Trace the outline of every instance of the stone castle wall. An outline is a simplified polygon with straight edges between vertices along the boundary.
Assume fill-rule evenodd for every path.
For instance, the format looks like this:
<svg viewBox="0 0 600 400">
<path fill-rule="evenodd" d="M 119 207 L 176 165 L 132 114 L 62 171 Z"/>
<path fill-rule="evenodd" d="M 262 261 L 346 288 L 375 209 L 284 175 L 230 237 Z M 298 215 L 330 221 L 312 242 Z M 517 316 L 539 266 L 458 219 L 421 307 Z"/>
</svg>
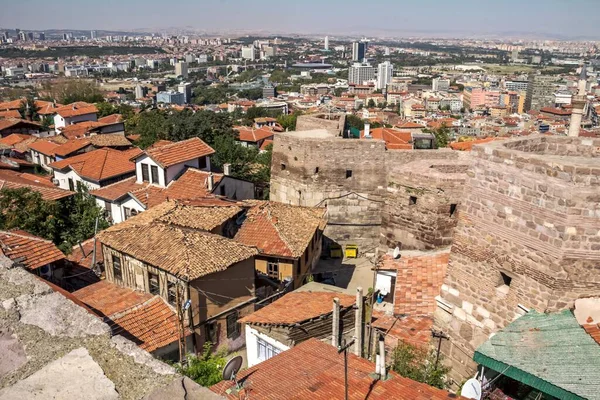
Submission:
<svg viewBox="0 0 600 400">
<path fill-rule="evenodd" d="M 453 366 L 452 377 L 457 384 L 472 375 L 475 367 L 472 358 L 474 350 L 489 338 L 490 334 L 503 327 L 531 308 L 545 313 L 571 308 L 576 298 L 600 295 L 600 141 L 582 138 L 538 137 L 496 142 L 473 148 L 474 159 L 466 185 L 446 279 L 441 291 L 435 316 L 435 326 L 449 335 L 450 340 L 443 342 L 442 350 Z"/>
<path fill-rule="evenodd" d="M 310 114 L 308 115 L 301 115 L 297 117 L 296 128 L 297 131 L 305 131 L 317 129 L 325 129 L 334 136 L 341 136 L 343 132 L 345 124 L 345 114 Z"/>
<path fill-rule="evenodd" d="M 412 184 L 430 192 L 417 209 L 421 209 L 429 202 L 436 202 L 434 207 L 436 217 L 429 227 L 425 215 L 414 218 L 423 222 L 419 227 L 403 234 L 403 228 L 394 226 L 400 219 L 401 207 L 398 202 L 405 192 L 400 194 L 396 182 L 402 181 L 402 176 L 412 170 L 411 163 L 431 159 L 445 160 L 446 167 L 451 168 L 460 155 L 450 150 L 386 150 L 384 142 L 376 140 L 354 140 L 335 137 L 308 137 L 293 133 L 275 135 L 271 177 L 271 200 L 306 206 L 326 206 L 328 211 L 328 224 L 325 234 L 340 244 L 355 243 L 365 250 L 377 247 L 402 245 L 402 248 L 431 248 L 448 245 L 447 238 L 455 223 L 456 217 L 449 218 L 450 203 L 456 199 L 451 188 L 456 182 L 443 179 L 434 172 L 444 175 L 448 173 L 430 168 L 434 162 L 424 161 L 427 165 L 420 164 L 413 167 L 426 169 Z M 435 231 L 441 225 L 445 226 L 442 239 Z M 410 235 L 417 235 L 420 240 L 408 240 Z M 426 230 L 430 233 L 419 234 L 419 230 Z M 402 202 L 408 207 L 408 198 Z M 411 223 L 403 225 L 408 229 Z"/>
</svg>

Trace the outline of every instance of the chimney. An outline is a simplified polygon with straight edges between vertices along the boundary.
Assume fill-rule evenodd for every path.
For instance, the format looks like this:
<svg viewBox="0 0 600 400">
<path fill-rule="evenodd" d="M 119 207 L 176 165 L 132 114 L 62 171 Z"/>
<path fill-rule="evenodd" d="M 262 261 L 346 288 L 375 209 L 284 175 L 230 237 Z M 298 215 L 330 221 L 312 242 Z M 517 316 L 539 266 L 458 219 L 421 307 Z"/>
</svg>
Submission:
<svg viewBox="0 0 600 400">
<path fill-rule="evenodd" d="M 381 380 L 385 380 L 387 377 L 386 365 L 385 348 L 385 344 L 383 335 L 379 335 L 379 356 L 377 360 L 379 363 L 378 367 Z"/>
<path fill-rule="evenodd" d="M 369 124 L 368 122 L 364 124 L 364 136 L 365 138 L 369 138 L 371 137 L 370 132 L 370 122 Z"/>
<path fill-rule="evenodd" d="M 355 324 L 355 328 L 354 341 L 355 339 L 354 348 L 354 354 L 362 358 L 362 353 L 363 345 L 362 347 L 363 337 L 362 331 L 363 313 L 363 294 L 362 287 L 357 287 L 356 298 L 356 305 Z"/>
<path fill-rule="evenodd" d="M 340 301 L 337 297 L 333 299 L 332 327 L 332 345 L 337 348 L 339 347 L 340 343 L 339 315 L 340 311 Z"/>
<path fill-rule="evenodd" d="M 207 180 L 208 191 L 211 192 L 213 191 L 214 187 L 214 176 L 211 171 L 211 173 L 209 173 Z"/>
<path fill-rule="evenodd" d="M 231 165 L 230 163 L 227 163 L 223 164 L 224 175 L 226 176 L 230 176 L 231 174 Z"/>
</svg>

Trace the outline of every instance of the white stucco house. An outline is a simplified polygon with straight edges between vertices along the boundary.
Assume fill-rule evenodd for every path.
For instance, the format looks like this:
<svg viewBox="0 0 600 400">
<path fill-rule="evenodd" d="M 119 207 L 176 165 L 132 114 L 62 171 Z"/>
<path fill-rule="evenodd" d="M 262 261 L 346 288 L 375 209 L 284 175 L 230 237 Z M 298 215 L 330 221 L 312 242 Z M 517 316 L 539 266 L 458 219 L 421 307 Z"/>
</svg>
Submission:
<svg viewBox="0 0 600 400">
<path fill-rule="evenodd" d="M 54 122 L 55 130 L 58 130 L 67 126 L 81 122 L 88 121 L 97 121 L 97 113 L 98 111 L 95 105 L 83 102 L 77 102 L 57 108 L 54 117 Z"/>
<path fill-rule="evenodd" d="M 90 190 L 97 189 L 128 178 L 135 174 L 135 164 L 129 160 L 130 154 L 126 152 L 105 148 L 100 149 L 70 157 L 53 163 L 49 165 L 52 169 L 54 174 L 54 181 L 60 188 L 73 191 L 76 190 L 79 184 L 84 184 Z"/>
<path fill-rule="evenodd" d="M 55 160 L 54 150 L 60 146 L 58 143 L 42 140 L 34 142 L 28 145 L 31 161 L 32 163 L 40 166 L 46 170 L 51 172 L 52 168 L 50 166 Z"/>
</svg>

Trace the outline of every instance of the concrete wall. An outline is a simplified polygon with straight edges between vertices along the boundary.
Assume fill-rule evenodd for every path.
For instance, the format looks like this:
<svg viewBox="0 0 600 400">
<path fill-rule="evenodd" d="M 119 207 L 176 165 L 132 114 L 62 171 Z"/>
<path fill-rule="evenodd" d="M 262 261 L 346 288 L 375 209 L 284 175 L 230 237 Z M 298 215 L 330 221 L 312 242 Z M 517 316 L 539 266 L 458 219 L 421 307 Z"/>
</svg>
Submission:
<svg viewBox="0 0 600 400">
<path fill-rule="evenodd" d="M 473 165 L 467 181 L 448 269 L 435 316 L 435 325 L 451 337 L 449 341 L 443 341 L 442 349 L 453 366 L 452 376 L 458 384 L 472 374 L 474 366 L 471 358 L 475 349 L 497 331 L 530 309 L 540 312 L 552 312 L 572 308 L 575 300 L 582 297 L 600 296 L 600 152 L 600 140 L 577 138 L 537 136 L 507 141 L 494 142 L 474 149 Z"/>
</svg>

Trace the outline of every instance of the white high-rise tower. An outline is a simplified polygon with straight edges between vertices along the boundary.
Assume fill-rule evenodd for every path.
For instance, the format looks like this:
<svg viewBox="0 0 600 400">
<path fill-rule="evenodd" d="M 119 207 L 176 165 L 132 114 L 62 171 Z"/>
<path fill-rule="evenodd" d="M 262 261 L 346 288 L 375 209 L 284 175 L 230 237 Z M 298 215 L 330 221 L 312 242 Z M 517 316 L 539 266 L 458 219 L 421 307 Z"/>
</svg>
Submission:
<svg viewBox="0 0 600 400">
<path fill-rule="evenodd" d="M 587 75 L 586 66 L 587 65 L 583 64 L 581 72 L 578 83 L 578 91 L 577 95 L 573 96 L 572 105 L 572 114 L 569 128 L 568 135 L 576 137 L 579 136 L 582 121 L 583 113 L 586 103 L 586 93 Z"/>
<path fill-rule="evenodd" d="M 385 90 L 388 84 L 391 82 L 393 74 L 393 66 L 388 60 L 378 65 L 377 86 L 376 88 L 379 90 Z"/>
<path fill-rule="evenodd" d="M 325 36 L 324 41 L 324 50 L 329 50 L 329 37 L 327 36 Z"/>
</svg>

